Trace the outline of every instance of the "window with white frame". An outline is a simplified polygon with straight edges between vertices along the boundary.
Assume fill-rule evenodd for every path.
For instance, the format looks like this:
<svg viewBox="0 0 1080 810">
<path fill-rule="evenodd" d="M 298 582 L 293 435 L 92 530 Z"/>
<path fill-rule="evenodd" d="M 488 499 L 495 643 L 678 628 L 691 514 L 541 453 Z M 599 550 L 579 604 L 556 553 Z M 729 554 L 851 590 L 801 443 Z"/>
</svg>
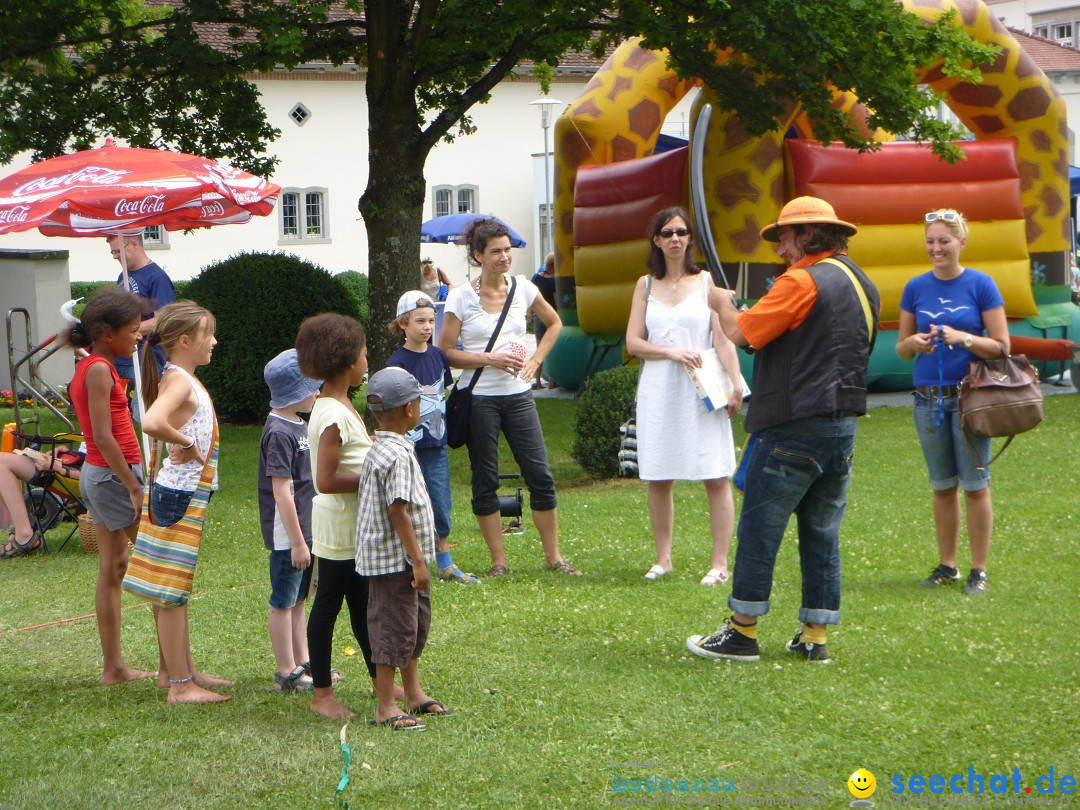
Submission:
<svg viewBox="0 0 1080 810">
<path fill-rule="evenodd" d="M 1073 26 L 1072 22 L 1066 22 L 1064 23 L 1056 23 L 1051 26 L 1051 39 L 1061 44 L 1069 45 L 1073 45 Z"/>
<path fill-rule="evenodd" d="M 478 202 L 478 186 L 470 184 L 461 185 L 441 185 L 432 187 L 432 211 L 434 217 L 439 217 L 463 213 L 477 213 L 479 209 Z"/>
<path fill-rule="evenodd" d="M 1034 35 L 1045 39 L 1049 39 L 1049 26 L 1045 25 L 1041 25 L 1035 27 L 1033 31 Z"/>
<path fill-rule="evenodd" d="M 313 187 L 304 189 L 290 188 L 283 189 L 279 202 L 279 244 L 292 243 L 318 243 L 331 241 L 328 232 L 328 193 L 326 188 Z"/>
<path fill-rule="evenodd" d="M 143 245 L 146 250 L 169 249 L 168 233 L 163 226 L 157 225 L 155 226 L 147 226 L 143 235 Z"/>
</svg>

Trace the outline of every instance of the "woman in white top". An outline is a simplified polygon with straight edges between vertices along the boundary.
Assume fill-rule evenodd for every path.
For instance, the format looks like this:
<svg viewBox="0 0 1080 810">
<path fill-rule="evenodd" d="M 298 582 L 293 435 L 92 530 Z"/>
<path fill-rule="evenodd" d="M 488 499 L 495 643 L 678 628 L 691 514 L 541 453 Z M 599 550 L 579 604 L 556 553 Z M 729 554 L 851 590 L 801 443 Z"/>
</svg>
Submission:
<svg viewBox="0 0 1080 810">
<path fill-rule="evenodd" d="M 654 581 L 672 570 L 671 552 L 674 520 L 673 480 L 704 481 L 709 505 L 712 552 L 711 567 L 700 583 L 711 587 L 728 581 L 728 551 L 735 517 L 730 478 L 736 468 L 730 420 L 741 408 L 743 384 L 735 348 L 720 328 L 717 314 L 708 307 L 708 295 L 713 286 L 711 277 L 695 266 L 692 256 L 693 232 L 686 211 L 678 207 L 661 210 L 654 216 L 650 229 L 649 275 L 640 278 L 635 289 L 626 337 L 627 351 L 643 360 L 637 396 L 636 419 L 639 477 L 648 482 L 648 504 L 657 557 L 656 562 L 643 576 Z M 713 347 L 734 389 L 725 408 L 707 411 L 685 367 L 702 367 L 702 353 Z"/>
<path fill-rule="evenodd" d="M 209 311 L 190 301 L 177 301 L 159 310 L 153 331 L 148 337 L 148 348 L 161 345 L 169 361 L 159 381 L 156 361 L 150 349 L 143 354 L 143 396 L 147 409 L 142 422 L 144 434 L 170 444 L 169 454 L 154 481 L 151 493 L 151 506 L 156 525 L 167 526 L 175 524 L 183 517 L 199 483 L 206 460 L 212 449 L 215 418 L 213 404 L 204 386 L 193 374 L 197 366 L 209 364 L 216 341 L 216 321 Z M 188 605 L 168 608 L 154 606 L 161 660 L 158 675 L 158 686 L 169 689 L 168 703 L 206 703 L 228 701 L 228 696 L 209 691 L 209 687 L 232 686 L 233 682 L 200 672 L 193 664 L 188 625 Z M 216 470 L 211 489 L 217 488 Z"/>
<path fill-rule="evenodd" d="M 508 574 L 507 562 L 502 540 L 498 485 L 498 445 L 500 431 L 505 435 L 530 493 L 530 505 L 543 547 L 548 570 L 576 576 L 582 573 L 562 560 L 558 540 L 557 499 L 543 434 L 531 391 L 531 379 L 555 343 L 562 326 L 558 315 L 539 293 L 535 285 L 523 277 L 509 278 L 512 257 L 509 232 L 500 222 L 490 219 L 477 219 L 464 237 L 470 263 L 482 269 L 474 284 L 453 289 L 448 297 L 439 344 L 454 367 L 464 369 L 459 385 L 468 386 L 476 375 L 467 443 L 472 470 L 472 506 L 491 555 L 490 578 Z M 548 328 L 532 357 L 527 359 L 524 343 L 527 312 L 536 314 Z M 485 351 L 508 297 L 512 294 L 509 311 L 491 351 Z"/>
</svg>

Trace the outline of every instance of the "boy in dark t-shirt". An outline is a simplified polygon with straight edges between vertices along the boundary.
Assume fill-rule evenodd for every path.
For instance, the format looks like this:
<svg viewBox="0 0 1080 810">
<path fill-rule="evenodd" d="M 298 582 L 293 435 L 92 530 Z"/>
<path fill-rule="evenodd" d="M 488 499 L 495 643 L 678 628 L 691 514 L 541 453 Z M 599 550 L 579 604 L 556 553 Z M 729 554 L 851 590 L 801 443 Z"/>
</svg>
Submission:
<svg viewBox="0 0 1080 810">
<path fill-rule="evenodd" d="M 288 349 L 275 357 L 264 367 L 264 377 L 271 393 L 271 410 L 264 425 L 260 446 L 258 477 L 260 523 L 265 546 L 270 552 L 269 562 L 271 589 L 268 627 L 276 662 L 275 687 L 279 692 L 310 691 L 313 686 L 306 670 L 309 666 L 304 605 L 311 581 L 311 515 L 314 492 L 309 454 L 308 427 L 298 414 L 310 411 L 322 382 L 306 378 L 299 370 L 295 349 Z"/>
<path fill-rule="evenodd" d="M 402 294 L 398 302 L 396 318 L 389 323 L 390 331 L 404 339 L 404 345 L 390 356 L 386 365 L 401 367 L 418 379 L 422 389 L 420 424 L 407 436 L 414 441 L 417 459 L 421 468 L 434 513 L 437 541 L 436 560 L 439 580 L 470 584 L 479 581 L 474 574 L 462 572 L 453 562 L 448 542 L 451 525 L 451 490 L 445 420 L 445 390 L 453 381 L 445 352 L 427 342 L 435 329 L 435 308 L 431 298 L 417 289 Z"/>
</svg>

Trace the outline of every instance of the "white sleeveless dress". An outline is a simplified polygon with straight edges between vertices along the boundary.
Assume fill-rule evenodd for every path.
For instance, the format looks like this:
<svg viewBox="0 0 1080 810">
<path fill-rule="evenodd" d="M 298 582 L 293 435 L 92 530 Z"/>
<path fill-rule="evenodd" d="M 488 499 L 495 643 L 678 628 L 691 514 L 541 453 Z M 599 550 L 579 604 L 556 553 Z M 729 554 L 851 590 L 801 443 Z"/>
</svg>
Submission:
<svg viewBox="0 0 1080 810">
<path fill-rule="evenodd" d="M 736 467 L 732 432 L 726 410 L 707 411 L 685 369 L 680 363 L 664 359 L 643 361 L 638 387 L 636 416 L 639 477 L 643 480 L 704 480 L 731 477 Z M 711 312 L 707 304 L 708 276 L 702 271 L 700 293 L 690 295 L 670 309 L 650 295 L 647 302 L 646 325 L 648 340 L 655 345 L 705 351 L 712 345 Z"/>
</svg>

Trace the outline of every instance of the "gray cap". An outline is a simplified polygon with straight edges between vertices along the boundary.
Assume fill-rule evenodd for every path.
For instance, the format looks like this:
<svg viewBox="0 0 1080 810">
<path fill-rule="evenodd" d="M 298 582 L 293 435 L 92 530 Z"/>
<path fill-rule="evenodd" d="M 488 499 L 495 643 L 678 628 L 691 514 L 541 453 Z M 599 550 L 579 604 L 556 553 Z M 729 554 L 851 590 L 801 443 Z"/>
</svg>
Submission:
<svg viewBox="0 0 1080 810">
<path fill-rule="evenodd" d="M 419 398 L 422 393 L 421 386 L 414 376 L 400 367 L 387 367 L 375 373 L 369 380 L 367 387 L 367 405 L 373 411 L 379 412 L 391 410 L 405 405 Z"/>
<path fill-rule="evenodd" d="M 283 408 L 301 402 L 318 391 L 323 382 L 309 378 L 302 374 L 298 366 L 297 353 L 293 347 L 282 352 L 268 362 L 264 368 L 264 378 L 271 393 L 270 408 Z"/>
</svg>

